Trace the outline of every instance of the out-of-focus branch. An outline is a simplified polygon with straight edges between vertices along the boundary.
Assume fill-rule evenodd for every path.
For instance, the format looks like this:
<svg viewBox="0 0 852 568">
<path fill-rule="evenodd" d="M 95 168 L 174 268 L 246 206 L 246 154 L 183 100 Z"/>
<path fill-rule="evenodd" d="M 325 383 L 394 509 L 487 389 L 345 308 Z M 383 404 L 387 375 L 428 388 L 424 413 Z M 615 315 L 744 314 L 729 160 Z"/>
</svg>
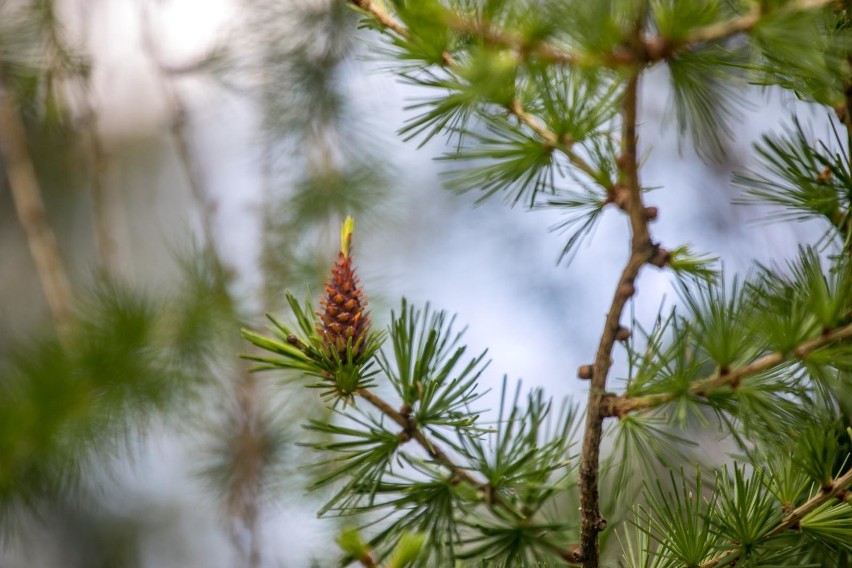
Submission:
<svg viewBox="0 0 852 568">
<path fill-rule="evenodd" d="M 65 267 L 60 254 L 55 235 L 49 225 L 40 187 L 28 148 L 25 128 L 16 102 L 13 95 L 6 85 L 0 69 L 0 153 L 19 220 L 25 232 L 30 252 L 35 263 L 40 282 L 60 339 L 67 337 L 71 325 L 73 296 Z"/>
<path fill-rule="evenodd" d="M 259 423 L 258 392 L 257 378 L 249 369 L 245 362 L 241 362 L 239 375 L 235 381 L 236 408 L 232 411 L 236 413 L 236 432 L 232 443 L 233 481 L 226 499 L 227 512 L 232 518 L 239 519 L 244 523 L 246 532 L 252 537 L 248 551 L 248 566 L 253 568 L 261 565 L 259 522 L 260 513 L 259 508 L 260 492 L 263 482 L 266 451 L 263 432 Z"/>
<path fill-rule="evenodd" d="M 610 53 L 586 54 L 574 52 L 545 41 L 528 41 L 514 33 L 501 29 L 479 20 L 457 16 L 448 19 L 447 25 L 454 31 L 475 36 L 487 44 L 509 49 L 526 56 L 532 55 L 547 63 L 568 66 L 600 65 L 613 68 L 629 67 L 637 64 L 652 63 L 673 56 L 676 52 L 690 49 L 700 45 L 722 41 L 730 37 L 752 30 L 767 13 L 761 3 L 746 13 L 731 19 L 695 29 L 676 42 L 661 36 L 639 36 L 634 49 L 619 48 Z M 407 29 L 382 7 L 373 0 L 346 0 L 372 16 L 383 27 L 393 31 L 402 37 L 408 37 Z M 775 9 L 774 14 L 785 14 L 820 9 L 837 1 L 835 0 L 799 0 Z"/>
<path fill-rule="evenodd" d="M 90 190 L 99 268 L 104 275 L 112 276 L 116 273 L 117 257 L 117 247 L 115 235 L 116 223 L 112 214 L 106 186 L 106 174 L 108 159 L 100 132 L 100 119 L 96 106 L 95 96 L 90 69 L 78 73 L 77 78 L 81 91 L 79 104 L 81 108 L 88 136 L 91 168 L 90 175 Z M 84 39 L 89 37 L 88 28 L 89 20 L 86 15 L 83 33 Z M 61 41 L 59 34 L 53 33 L 54 41 Z M 67 49 L 63 43 L 58 46 L 59 49 Z"/>
<path fill-rule="evenodd" d="M 171 114 L 169 124 L 170 133 L 193 197 L 199 210 L 205 246 L 209 252 L 214 263 L 217 277 L 224 281 L 225 269 L 218 249 L 213 226 L 213 218 L 216 206 L 208 194 L 201 179 L 201 175 L 194 158 L 187 130 L 188 111 L 181 96 L 171 81 L 171 77 L 162 64 L 152 36 L 149 11 L 144 7 L 141 7 L 141 40 L 143 48 L 153 67 L 167 108 Z"/>
<path fill-rule="evenodd" d="M 695 382 L 689 387 L 688 394 L 695 396 L 705 396 L 722 387 L 735 386 L 744 379 L 758 373 L 770 370 L 792 360 L 805 358 L 820 348 L 842 341 L 852 339 L 852 325 L 847 325 L 830 331 L 810 340 L 804 342 L 788 353 L 776 352 L 761 357 L 742 367 Z M 623 395 L 610 397 L 604 404 L 604 415 L 620 417 L 631 412 L 652 408 L 671 402 L 682 395 L 662 393 L 642 396 Z"/>
<path fill-rule="evenodd" d="M 260 530 L 260 498 L 266 465 L 266 446 L 260 422 L 262 400 L 256 378 L 245 365 L 240 364 L 239 373 L 232 379 L 235 399 L 234 418 L 235 430 L 230 454 L 234 474 L 227 490 L 226 507 L 228 517 L 242 524 L 249 539 L 247 549 L 242 533 L 234 528 L 230 534 L 235 547 L 246 555 L 247 567 L 254 568 L 261 565 Z M 143 47 L 157 75 L 162 95 L 171 114 L 170 133 L 200 215 L 205 248 L 212 263 L 217 285 L 227 293 L 227 271 L 219 250 L 213 226 L 213 218 L 216 207 L 204 186 L 199 169 L 193 155 L 186 126 L 188 114 L 186 105 L 172 82 L 173 74 L 161 62 L 152 36 L 149 11 L 143 5 L 141 16 L 141 34 Z"/>
<path fill-rule="evenodd" d="M 92 204 L 92 210 L 98 254 L 98 264 L 102 273 L 106 275 L 113 275 L 116 267 L 117 253 L 117 247 L 114 232 L 114 225 L 110 211 L 105 182 L 107 162 L 107 156 L 99 133 L 98 120 L 95 109 L 91 106 L 87 109 L 88 118 L 88 131 L 91 165 L 91 174 L 90 188 Z M 91 89 L 86 87 L 84 97 L 91 96 Z"/>
</svg>

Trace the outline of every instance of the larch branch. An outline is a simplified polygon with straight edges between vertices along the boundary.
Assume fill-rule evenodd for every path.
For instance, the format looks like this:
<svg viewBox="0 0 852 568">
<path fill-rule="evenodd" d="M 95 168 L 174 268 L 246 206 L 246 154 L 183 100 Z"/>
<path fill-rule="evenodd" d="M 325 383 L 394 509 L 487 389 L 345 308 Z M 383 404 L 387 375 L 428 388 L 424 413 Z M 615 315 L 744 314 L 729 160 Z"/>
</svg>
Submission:
<svg viewBox="0 0 852 568">
<path fill-rule="evenodd" d="M 599 533 L 606 527 L 606 521 L 601 517 L 598 484 L 603 421 L 606 416 L 604 407 L 607 376 L 610 369 L 612 352 L 620 326 L 620 321 L 625 305 L 635 292 L 634 282 L 642 267 L 652 259 L 656 249 L 651 240 L 647 218 L 642 200 L 638 169 L 637 134 L 639 71 L 636 71 L 628 81 L 623 100 L 623 113 L 622 154 L 618 162 L 627 191 L 627 197 L 622 206 L 630 220 L 631 234 L 631 254 L 619 280 L 605 323 L 593 364 L 582 449 L 579 480 L 581 521 L 581 540 L 579 549 L 575 552 L 575 559 L 582 562 L 583 568 L 597 568 L 599 564 Z"/>
<path fill-rule="evenodd" d="M 350 3 L 368 13 L 383 27 L 393 31 L 402 37 L 408 37 L 408 30 L 400 23 L 396 20 L 385 10 L 372 0 L 346 0 Z"/>
<path fill-rule="evenodd" d="M 830 486 L 822 489 L 815 495 L 798 507 L 791 511 L 780 520 L 778 524 L 765 534 L 761 540 L 765 541 L 781 535 L 789 530 L 795 529 L 805 517 L 832 499 L 840 499 L 852 485 L 852 469 L 835 479 Z M 702 564 L 699 568 L 718 568 L 722 566 L 734 566 L 739 560 L 742 555 L 742 550 L 732 549 L 718 555 Z"/>
<path fill-rule="evenodd" d="M 610 194 L 614 192 L 614 183 L 602 172 L 595 168 L 572 149 L 574 141 L 564 137 L 559 137 L 537 118 L 526 111 L 518 100 L 514 100 L 508 107 L 509 111 L 547 143 L 562 152 L 576 168 L 585 173 Z"/>
<path fill-rule="evenodd" d="M 830 331 L 810 340 L 805 341 L 788 353 L 774 352 L 763 356 L 742 367 L 701 380 L 694 382 L 688 389 L 689 394 L 695 396 L 703 396 L 720 388 L 738 384 L 743 379 L 761 372 L 767 371 L 793 360 L 804 359 L 819 349 L 838 342 L 852 338 L 852 324 Z M 605 404 L 604 415 L 619 417 L 631 412 L 656 407 L 674 400 L 680 395 L 662 393 L 642 396 L 619 395 L 611 397 Z"/>
<path fill-rule="evenodd" d="M 563 153 L 576 168 L 585 173 L 606 190 L 611 195 L 614 189 L 614 184 L 605 173 L 595 168 L 572 149 L 573 141 L 565 137 L 561 137 L 551 130 L 539 119 L 525 110 L 520 101 L 515 100 L 504 108 L 529 128 L 546 143 Z M 372 0 L 346 0 L 372 16 L 378 23 L 405 38 L 409 37 L 408 29 L 396 20 Z M 443 66 L 452 69 L 456 69 L 458 65 L 450 53 L 444 53 Z"/>
<path fill-rule="evenodd" d="M 64 340 L 70 331 L 73 301 L 71 288 L 55 235 L 47 220 L 47 215 L 34 165 L 28 149 L 25 127 L 16 102 L 6 85 L 0 69 L 0 158 L 4 165 L 17 215 L 25 233 L 30 252 L 35 264 L 41 285 L 59 337 Z"/>
<path fill-rule="evenodd" d="M 761 18 L 768 14 L 759 5 L 738 18 L 697 29 L 688 35 L 684 43 L 688 45 L 692 44 L 718 41 L 737 34 L 749 31 L 757 25 Z M 824 8 L 837 0 L 798 0 L 775 10 L 775 14 L 784 13 L 788 14 Z"/>
<path fill-rule="evenodd" d="M 672 41 L 662 36 L 655 36 L 645 37 L 643 41 L 643 50 L 645 62 L 654 62 L 669 58 L 679 51 L 687 50 L 703 44 L 708 44 L 722 41 L 733 36 L 751 31 L 768 13 L 762 6 L 758 5 L 738 17 L 704 26 L 691 31 L 679 40 Z M 819 9 L 831 4 L 836 0 L 799 0 L 773 10 L 772 14 L 787 14 Z"/>
<path fill-rule="evenodd" d="M 638 63 L 651 63 L 671 57 L 674 53 L 708 43 L 718 42 L 739 34 L 751 31 L 768 13 L 760 6 L 756 7 L 735 18 L 694 29 L 676 42 L 661 36 L 642 37 L 633 50 L 619 49 L 609 53 L 593 55 L 573 52 L 541 40 L 529 41 L 515 33 L 495 27 L 485 22 L 456 16 L 448 19 L 447 26 L 456 32 L 473 35 L 488 44 L 509 49 L 524 56 L 532 55 L 547 63 L 566 66 L 581 66 L 600 65 L 612 68 L 620 68 L 632 66 Z M 409 37 L 408 29 L 373 0 L 347 0 L 375 19 L 377 23 L 405 38 Z M 774 14 L 786 14 L 819 9 L 831 4 L 836 0 L 800 0 L 775 9 Z"/>
<path fill-rule="evenodd" d="M 455 463 L 444 450 L 429 440 L 422 431 L 411 419 L 395 409 L 383 399 L 368 389 L 360 389 L 357 394 L 401 427 L 404 433 L 414 439 L 427 453 L 434 461 L 449 470 L 456 479 L 484 492 L 486 496 L 491 493 L 489 483 L 479 480 L 470 475 L 467 470 Z M 506 510 L 513 511 L 511 507 L 504 503 Z M 503 502 L 498 498 L 497 502 Z"/>
<path fill-rule="evenodd" d="M 471 475 L 466 469 L 455 463 L 449 455 L 439 446 L 430 440 L 411 418 L 396 410 L 386 401 L 368 389 L 359 389 L 357 394 L 401 427 L 405 436 L 409 436 L 419 444 L 434 461 L 450 471 L 455 481 L 469 485 L 482 493 L 484 502 L 491 508 L 500 508 L 516 519 L 522 520 L 526 517 L 495 492 L 489 482 L 480 480 Z M 549 541 L 544 541 L 544 546 L 549 550 L 557 554 L 563 560 L 571 564 L 575 563 L 573 556 L 567 549 Z"/>
</svg>

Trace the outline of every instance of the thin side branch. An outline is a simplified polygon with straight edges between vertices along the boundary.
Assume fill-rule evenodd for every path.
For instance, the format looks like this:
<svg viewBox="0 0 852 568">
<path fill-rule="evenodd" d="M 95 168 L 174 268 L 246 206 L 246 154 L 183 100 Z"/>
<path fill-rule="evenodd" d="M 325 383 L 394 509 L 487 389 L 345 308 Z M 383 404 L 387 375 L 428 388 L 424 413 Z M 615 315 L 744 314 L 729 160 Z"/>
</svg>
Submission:
<svg viewBox="0 0 852 568">
<path fill-rule="evenodd" d="M 635 50 L 618 49 L 610 53 L 592 55 L 572 52 L 545 41 L 528 41 L 517 34 L 491 26 L 486 22 L 456 16 L 449 19 L 446 25 L 456 32 L 473 35 L 488 44 L 509 49 L 526 57 L 532 55 L 547 63 L 566 66 L 603 66 L 613 68 L 629 67 L 641 63 L 651 63 L 671 57 L 678 51 L 687 50 L 703 44 L 718 42 L 753 29 L 767 14 L 761 3 L 744 14 L 732 19 L 695 29 L 683 38 L 675 42 L 661 36 L 640 37 Z M 346 0 L 375 19 L 377 23 L 404 38 L 409 37 L 408 30 L 382 7 L 373 0 Z M 775 14 L 786 14 L 819 9 L 833 3 L 837 0 L 800 0 L 776 9 Z"/>
<path fill-rule="evenodd" d="M 804 342 L 788 353 L 776 352 L 763 356 L 742 367 L 695 382 L 688 389 L 689 394 L 695 396 L 704 396 L 720 388 L 738 384 L 742 379 L 761 372 L 767 371 L 792 360 L 805 358 L 817 350 L 834 343 L 852 338 L 852 323 Z M 650 395 L 634 397 L 627 395 L 612 397 L 606 402 L 604 411 L 606 416 L 620 417 L 631 412 L 656 407 L 675 400 L 679 395 L 663 393 Z"/>
<path fill-rule="evenodd" d="M 739 34 L 747 32 L 754 28 L 766 14 L 762 1 L 743 15 L 724 22 L 720 22 L 694 30 L 682 40 L 667 46 L 662 51 L 657 47 L 661 42 L 665 42 L 665 38 L 650 38 L 645 40 L 646 51 L 649 55 L 652 61 L 670 56 L 676 51 L 687 49 L 703 44 L 717 42 Z M 776 10 L 774 14 L 787 14 L 819 9 L 834 3 L 837 0 L 800 0 L 796 2 L 791 2 Z"/>
<path fill-rule="evenodd" d="M 596 169 L 572 149 L 574 141 L 563 137 L 559 137 L 538 119 L 526 111 L 518 100 L 514 100 L 508 107 L 509 111 L 547 143 L 562 152 L 576 168 L 585 173 L 606 190 L 608 194 L 613 194 L 615 186 L 606 174 Z"/>
<path fill-rule="evenodd" d="M 198 208 L 205 247 L 210 254 L 219 283 L 224 285 L 225 271 L 224 263 L 218 249 L 213 223 L 213 219 L 216 207 L 205 188 L 199 168 L 194 158 L 187 129 L 188 110 L 182 98 L 162 66 L 151 31 L 150 15 L 145 7 L 141 7 L 141 33 L 143 49 L 158 76 L 159 86 L 167 107 L 171 113 L 170 132 L 181 166 L 185 173 L 190 190 Z"/>
<path fill-rule="evenodd" d="M 852 470 L 849 470 L 843 475 L 835 479 L 829 487 L 823 489 L 816 495 L 786 515 L 779 524 L 766 535 L 767 539 L 778 535 L 787 530 L 797 527 L 801 520 L 827 502 L 832 499 L 841 497 L 852 485 Z"/>
<path fill-rule="evenodd" d="M 494 491 L 490 483 L 476 479 L 463 467 L 455 463 L 445 451 L 429 439 L 413 420 L 395 409 L 383 399 L 368 389 L 359 389 L 357 394 L 401 427 L 405 436 L 409 436 L 419 444 L 434 461 L 450 471 L 454 481 L 466 484 L 476 489 L 482 494 L 484 502 L 490 507 L 501 509 L 517 519 L 522 520 L 526 517 Z M 566 549 L 554 543 L 545 542 L 546 547 L 568 563 L 575 563 L 573 555 Z"/>
<path fill-rule="evenodd" d="M 572 149 L 573 141 L 569 139 L 559 137 L 537 118 L 526 111 L 517 99 L 505 108 L 521 122 L 527 126 L 548 144 L 563 153 L 575 167 L 584 172 L 600 185 L 611 195 L 614 190 L 614 183 L 602 172 L 596 169 Z M 346 0 L 369 14 L 380 24 L 384 27 L 392 30 L 400 36 L 405 38 L 409 37 L 408 29 L 398 22 L 389 14 L 372 0 Z M 449 53 L 444 53 L 443 64 L 446 68 L 457 69 L 457 63 Z"/>
<path fill-rule="evenodd" d="M 408 30 L 400 23 L 396 20 L 386 11 L 372 0 L 346 0 L 350 3 L 356 6 L 373 17 L 382 27 L 392 30 L 400 36 L 405 38 L 408 37 Z"/>
<path fill-rule="evenodd" d="M 619 63 L 624 63 L 611 56 L 599 58 L 566 51 L 544 41 L 528 42 L 520 36 L 509 31 L 499 29 L 484 22 L 458 17 L 453 17 L 448 24 L 450 28 L 457 32 L 473 35 L 488 44 L 509 49 L 517 53 L 525 55 L 534 55 L 543 62 L 566 66 L 572 66 L 605 65 L 614 66 Z"/>
<path fill-rule="evenodd" d="M 107 192 L 106 175 L 108 164 L 108 157 L 100 131 L 100 117 L 98 113 L 94 88 L 90 73 L 78 73 L 77 80 L 80 86 L 80 105 L 85 121 L 89 144 L 91 171 L 90 190 L 99 268 L 103 275 L 115 276 L 118 258 L 118 249 L 115 234 L 116 224 L 110 209 L 110 200 Z M 84 23 L 88 27 L 89 19 Z"/>
<path fill-rule="evenodd" d="M 761 539 L 765 541 L 781 535 L 788 530 L 795 530 L 806 516 L 830 500 L 840 498 L 847 492 L 852 485 L 852 469 L 841 476 L 835 479 L 829 487 L 823 489 L 807 501 L 783 517 L 780 522 Z M 734 566 L 742 555 L 740 550 L 729 550 L 702 564 L 699 568 L 718 568 L 722 566 Z"/>
<path fill-rule="evenodd" d="M 28 149 L 25 128 L 16 102 L 5 83 L 0 69 L 0 161 L 3 162 L 18 218 L 24 230 L 31 255 L 34 261 L 45 297 L 60 339 L 66 338 L 71 326 L 73 298 L 70 284 L 54 233 L 48 223 L 46 211 L 34 165 Z"/>
<path fill-rule="evenodd" d="M 371 391 L 366 389 L 360 389 L 357 394 L 400 426 L 405 434 L 415 440 L 427 453 L 433 460 L 449 470 L 457 481 L 463 482 L 483 492 L 487 497 L 491 492 L 489 483 L 477 479 L 470 475 L 466 469 L 458 465 L 438 446 L 429 440 L 411 419 L 395 409 L 388 403 Z M 515 511 L 507 504 L 503 502 L 504 508 L 511 512 Z M 494 503 L 502 503 L 498 495 Z M 513 513 L 519 516 L 518 512 Z"/>
</svg>

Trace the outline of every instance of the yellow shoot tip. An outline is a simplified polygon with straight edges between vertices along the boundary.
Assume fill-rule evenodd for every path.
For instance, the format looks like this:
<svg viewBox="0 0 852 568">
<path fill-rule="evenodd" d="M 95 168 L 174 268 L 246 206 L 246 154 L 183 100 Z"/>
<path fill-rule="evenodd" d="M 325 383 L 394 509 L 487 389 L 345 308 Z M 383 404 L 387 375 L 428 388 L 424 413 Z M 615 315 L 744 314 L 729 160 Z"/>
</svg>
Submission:
<svg viewBox="0 0 852 568">
<path fill-rule="evenodd" d="M 354 228 L 354 220 L 351 216 L 347 216 L 341 227 L 341 251 L 345 257 L 349 257 L 349 251 L 352 235 Z"/>
</svg>

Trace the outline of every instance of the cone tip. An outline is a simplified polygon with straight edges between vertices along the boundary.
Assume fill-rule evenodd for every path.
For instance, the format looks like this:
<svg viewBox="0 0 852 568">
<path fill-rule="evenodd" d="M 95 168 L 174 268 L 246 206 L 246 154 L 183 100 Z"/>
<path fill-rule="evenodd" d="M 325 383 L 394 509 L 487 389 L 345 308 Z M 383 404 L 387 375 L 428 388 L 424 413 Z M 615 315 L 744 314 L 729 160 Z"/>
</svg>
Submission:
<svg viewBox="0 0 852 568">
<path fill-rule="evenodd" d="M 352 235 L 354 228 L 354 220 L 351 216 L 347 216 L 341 227 L 341 251 L 345 257 L 349 257 L 349 252 Z"/>
</svg>

